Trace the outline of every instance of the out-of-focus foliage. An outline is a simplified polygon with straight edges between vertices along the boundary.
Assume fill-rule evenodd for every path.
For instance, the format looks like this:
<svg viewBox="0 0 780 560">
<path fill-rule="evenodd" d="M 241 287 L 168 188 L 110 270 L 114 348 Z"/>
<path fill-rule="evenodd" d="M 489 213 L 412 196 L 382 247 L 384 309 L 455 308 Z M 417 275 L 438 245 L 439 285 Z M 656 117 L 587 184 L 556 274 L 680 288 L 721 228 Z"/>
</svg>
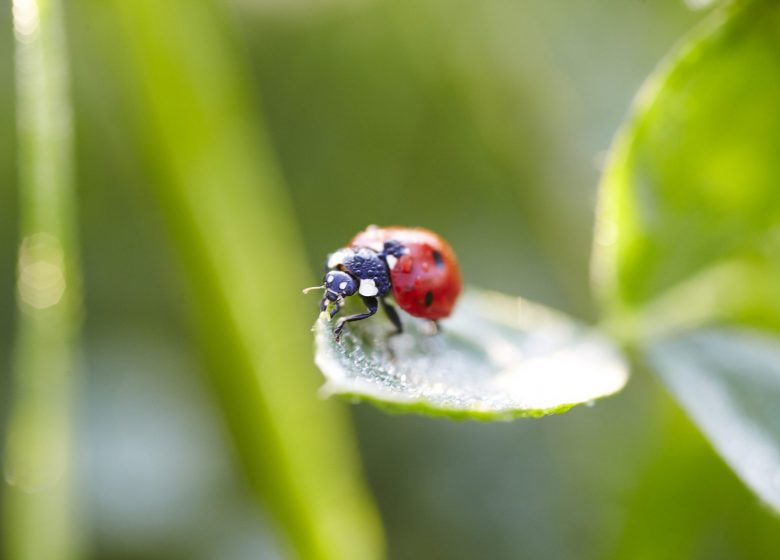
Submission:
<svg viewBox="0 0 780 560">
<path fill-rule="evenodd" d="M 5 84 L 0 90 L 0 130 L 5 131 L 0 137 L 0 197 L 0 250 L 0 356 L 8 356 L 11 342 L 11 325 L 15 318 L 14 288 L 15 270 L 16 237 L 18 233 L 18 221 L 16 183 L 15 179 L 16 135 L 13 131 L 15 127 L 15 97 L 13 65 L 13 36 L 11 22 L 11 11 L 3 8 L 0 12 L 0 66 L 0 83 Z M 5 403 L 6 395 L 0 395 L 0 403 Z"/>
<path fill-rule="evenodd" d="M 488 0 L 481 2 L 366 0 L 297 1 L 226 0 L 234 22 L 222 31 L 251 66 L 250 82 L 242 87 L 254 114 L 265 113 L 269 140 L 293 205 L 286 227 L 300 230 L 304 252 L 288 254 L 287 270 L 303 264 L 305 278 L 272 277 L 297 289 L 319 279 L 322 257 L 370 222 L 420 224 L 438 230 L 456 246 L 468 283 L 519 295 L 589 319 L 596 318 L 588 287 L 588 256 L 600 163 L 629 101 L 661 56 L 699 17 L 678 0 L 557 2 L 542 0 Z M 119 40 L 104 22 L 106 2 L 68 3 L 69 54 L 73 61 L 78 182 L 85 281 L 85 378 L 79 455 L 87 533 L 92 557 L 110 559 L 232 559 L 285 557 L 290 548 L 276 522 L 249 490 L 224 423 L 191 321 L 199 304 L 185 288 L 190 281 L 153 192 L 160 175 L 148 158 L 160 139 L 135 134 L 147 117 L 134 107 L 133 73 L 109 59 Z M 352 408 L 366 473 L 382 514 L 391 558 L 700 558 L 761 558 L 780 547 L 778 523 L 720 460 L 652 378 L 640 370 L 620 396 L 537 422 L 478 424 L 389 415 L 364 406 Z M 0 288 L 0 358 L 7 356 L 15 245 L 13 135 L 0 134 Z M 0 13 L 0 74 L 11 85 L 11 36 L 5 9 Z M 14 107 L 9 90 L 0 87 L 0 124 L 12 127 Z M 312 325 L 318 309 L 290 304 L 291 323 Z M 309 344 L 296 348 L 296 361 L 311 363 Z M 184 15 L 168 31 L 184 41 Z M 200 51 L 195 43 L 180 52 L 183 60 Z M 275 318 L 263 314 L 256 319 L 272 325 Z"/>
<path fill-rule="evenodd" d="M 16 39 L 15 58 L 16 126 L 18 165 L 19 225 L 16 295 L 17 302 L 8 423 L 3 440 L 3 470 L 7 487 L 3 501 L 2 556 L 23 559 L 46 558 L 68 559 L 78 557 L 80 520 L 74 470 L 76 448 L 74 441 L 77 386 L 78 343 L 81 321 L 81 283 L 76 235 L 77 217 L 73 160 L 74 139 L 70 90 L 70 68 L 66 50 L 63 5 L 57 0 L 33 0 L 13 3 L 13 28 Z M 48 526 L 46 539 L 40 536 L 40 527 Z"/>
<path fill-rule="evenodd" d="M 677 323 L 719 319 L 757 326 L 780 327 L 780 248 L 778 241 L 780 218 L 780 165 L 776 156 L 780 138 L 780 43 L 776 37 L 780 22 L 780 10 L 775 3 L 758 1 L 713 14 L 700 34 L 668 63 L 671 68 L 662 70 L 644 86 L 635 109 L 636 115 L 614 152 L 614 162 L 604 177 L 605 196 L 602 229 L 618 229 L 616 243 L 603 249 L 603 290 L 608 303 L 622 309 L 653 308 L 678 316 Z"/>
<path fill-rule="evenodd" d="M 770 340 L 780 349 L 780 339 L 754 334 L 751 328 L 764 328 L 776 333 L 780 325 L 780 163 L 777 156 L 780 139 L 780 5 L 760 0 L 739 3 L 712 14 L 704 26 L 641 90 L 632 121 L 618 141 L 604 181 L 604 215 L 600 217 L 601 237 L 616 231 L 614 243 L 597 246 L 596 273 L 615 328 L 628 340 L 649 352 L 664 378 L 738 473 L 773 507 L 780 508 L 780 435 L 773 411 L 780 377 L 776 369 L 767 368 L 774 355 Z M 698 334 L 683 331 L 715 325 L 727 324 L 732 328 Z"/>
<path fill-rule="evenodd" d="M 455 313 L 447 319 L 444 331 L 430 337 L 430 321 L 404 316 L 403 333 L 394 333 L 375 320 L 349 324 L 339 342 L 334 335 L 333 322 L 325 311 L 315 325 L 316 362 L 325 376 L 324 393 L 369 401 L 397 412 L 415 412 L 458 419 L 499 420 L 563 413 L 575 406 L 619 392 L 628 380 L 628 367 L 616 346 L 608 338 L 562 314 L 522 299 L 484 291 L 471 289 L 460 296 Z"/>
<path fill-rule="evenodd" d="M 149 188 L 157 197 L 188 276 L 206 354 L 211 360 L 212 386 L 249 481 L 273 509 L 298 555 L 315 559 L 371 559 L 384 555 L 379 523 L 361 485 L 359 468 L 343 415 L 337 404 L 316 398 L 317 381 L 308 355 L 297 350 L 307 344 L 307 323 L 295 309 L 304 307 L 294 283 L 277 280 L 304 276 L 288 206 L 279 183 L 260 120 L 250 105 L 241 60 L 224 28 L 224 17 L 211 2 L 127 2 L 103 3 L 107 17 L 101 20 L 105 32 L 125 38 L 103 54 L 107 63 L 123 65 L 130 79 L 127 83 L 128 108 L 144 117 L 131 131 L 140 137 L 143 153 L 152 169 Z"/>
<path fill-rule="evenodd" d="M 720 328 L 698 330 L 654 343 L 650 346 L 648 359 L 716 448 L 743 479 L 765 502 L 776 510 L 780 510 L 780 443 L 780 419 L 777 414 L 777 404 L 780 399 L 780 345 L 777 338 L 758 331 Z"/>
</svg>

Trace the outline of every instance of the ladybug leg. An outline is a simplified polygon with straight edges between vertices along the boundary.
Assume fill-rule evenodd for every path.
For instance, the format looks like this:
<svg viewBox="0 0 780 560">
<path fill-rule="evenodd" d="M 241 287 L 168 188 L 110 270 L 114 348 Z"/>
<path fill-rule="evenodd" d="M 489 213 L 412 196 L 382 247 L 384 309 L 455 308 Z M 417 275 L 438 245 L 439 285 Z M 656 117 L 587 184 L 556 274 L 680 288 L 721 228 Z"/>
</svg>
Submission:
<svg viewBox="0 0 780 560">
<path fill-rule="evenodd" d="M 381 298 L 380 301 L 382 305 L 383 310 L 397 330 L 396 334 L 401 334 L 403 331 L 403 327 L 399 316 L 396 310 L 392 305 L 388 304 L 384 298 Z"/>
<path fill-rule="evenodd" d="M 329 314 L 332 319 L 340 310 L 342 306 L 341 301 L 336 301 L 330 310 Z M 328 308 L 329 300 L 324 295 L 320 303 L 320 308 L 321 312 L 325 312 Z"/>
<path fill-rule="evenodd" d="M 362 300 L 367 307 L 368 311 L 364 313 L 356 314 L 341 318 L 337 323 L 334 332 L 337 340 L 339 340 L 344 327 L 347 322 L 357 321 L 368 318 L 376 313 L 378 309 L 378 301 L 376 297 L 371 297 L 361 296 Z"/>
</svg>

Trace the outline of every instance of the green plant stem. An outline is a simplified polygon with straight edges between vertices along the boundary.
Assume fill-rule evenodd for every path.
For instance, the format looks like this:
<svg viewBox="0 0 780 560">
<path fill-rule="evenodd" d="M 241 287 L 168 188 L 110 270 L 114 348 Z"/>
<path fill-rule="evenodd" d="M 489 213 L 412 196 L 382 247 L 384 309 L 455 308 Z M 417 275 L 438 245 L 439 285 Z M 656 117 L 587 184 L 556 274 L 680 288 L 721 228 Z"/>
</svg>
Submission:
<svg viewBox="0 0 780 560">
<path fill-rule="evenodd" d="M 117 56 L 124 58 L 137 90 L 131 94 L 140 119 L 145 152 L 157 173 L 154 187 L 186 270 L 200 320 L 204 348 L 211 361 L 212 382 L 247 475 L 256 491 L 272 508 L 300 557 L 337 560 L 378 558 L 384 554 L 379 520 L 365 489 L 343 405 L 317 398 L 319 379 L 312 365 L 310 326 L 316 315 L 316 304 L 303 298 L 299 289 L 308 279 L 290 208 L 279 183 L 259 119 L 246 95 L 249 89 L 222 15 L 212 2 L 184 0 L 113 0 L 110 5 L 120 28 Z"/>
<path fill-rule="evenodd" d="M 6 557 L 13 560 L 64 559 L 77 556 L 78 540 L 72 464 L 76 350 L 75 346 L 80 324 L 80 296 L 78 266 L 76 257 L 71 112 L 68 90 L 68 66 L 61 5 L 58 0 L 13 0 L 16 57 L 17 109 L 21 230 L 17 283 L 18 315 L 13 367 L 13 396 L 6 443 L 5 469 L 4 542 Z"/>
</svg>

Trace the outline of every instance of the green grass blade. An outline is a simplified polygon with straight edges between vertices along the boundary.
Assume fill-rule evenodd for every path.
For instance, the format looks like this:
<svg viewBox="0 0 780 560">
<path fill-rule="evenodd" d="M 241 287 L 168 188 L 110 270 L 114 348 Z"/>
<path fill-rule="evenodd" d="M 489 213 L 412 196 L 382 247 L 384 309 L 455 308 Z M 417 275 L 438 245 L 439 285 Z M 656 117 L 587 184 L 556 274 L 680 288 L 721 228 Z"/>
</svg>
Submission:
<svg viewBox="0 0 780 560">
<path fill-rule="evenodd" d="M 77 538 L 73 480 L 73 402 L 75 394 L 75 346 L 80 324 L 80 296 L 75 227 L 71 113 L 62 8 L 58 0 L 13 0 L 13 16 L 16 44 L 17 111 L 22 242 L 19 250 L 17 292 L 19 307 L 13 366 L 13 397 L 6 444 L 5 471 L 7 486 L 4 507 L 5 528 L 4 545 L 8 559 L 63 559 L 77 557 Z"/>
<path fill-rule="evenodd" d="M 383 556 L 382 537 L 378 519 L 359 475 L 358 460 L 342 406 L 317 398 L 318 379 L 310 357 L 310 325 L 299 286 L 309 277 L 302 264 L 302 256 L 291 213 L 276 174 L 257 114 L 252 110 L 243 69 L 219 11 L 211 1 L 114 0 L 109 5 L 118 22 L 117 56 L 127 62 L 136 90 L 129 93 L 139 114 L 147 156 L 158 173 L 155 186 L 178 251 L 182 256 L 201 321 L 205 349 L 212 359 L 213 384 L 249 479 L 274 510 L 301 558 L 369 559 Z"/>
</svg>

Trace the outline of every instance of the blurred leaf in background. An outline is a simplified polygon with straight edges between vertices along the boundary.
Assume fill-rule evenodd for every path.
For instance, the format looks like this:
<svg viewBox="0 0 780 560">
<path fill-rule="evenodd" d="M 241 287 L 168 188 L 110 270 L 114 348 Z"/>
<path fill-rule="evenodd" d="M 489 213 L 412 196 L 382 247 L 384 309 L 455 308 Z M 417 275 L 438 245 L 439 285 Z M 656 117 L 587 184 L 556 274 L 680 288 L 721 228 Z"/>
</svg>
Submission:
<svg viewBox="0 0 780 560">
<path fill-rule="evenodd" d="M 633 118 L 615 149 L 613 164 L 605 175 L 605 226 L 620 232 L 615 245 L 604 248 L 604 290 L 607 301 L 617 312 L 643 309 L 679 316 L 656 319 L 694 324 L 707 320 L 729 321 L 760 327 L 780 328 L 780 262 L 778 250 L 778 229 L 780 222 L 780 167 L 776 156 L 780 138 L 780 44 L 777 39 L 780 11 L 772 2 L 743 2 L 713 14 L 702 28 L 671 57 L 666 66 L 647 82 L 638 99 Z"/>
<path fill-rule="evenodd" d="M 780 389 L 780 372 L 772 366 L 780 350 L 780 289 L 780 161 L 777 157 L 780 141 L 780 5 L 760 0 L 733 4 L 716 11 L 642 88 L 631 121 L 618 139 L 605 178 L 601 230 L 617 231 L 613 244 L 597 245 L 596 270 L 614 331 L 641 350 L 731 466 L 762 499 L 780 512 L 780 427 L 776 412 Z"/>
</svg>

